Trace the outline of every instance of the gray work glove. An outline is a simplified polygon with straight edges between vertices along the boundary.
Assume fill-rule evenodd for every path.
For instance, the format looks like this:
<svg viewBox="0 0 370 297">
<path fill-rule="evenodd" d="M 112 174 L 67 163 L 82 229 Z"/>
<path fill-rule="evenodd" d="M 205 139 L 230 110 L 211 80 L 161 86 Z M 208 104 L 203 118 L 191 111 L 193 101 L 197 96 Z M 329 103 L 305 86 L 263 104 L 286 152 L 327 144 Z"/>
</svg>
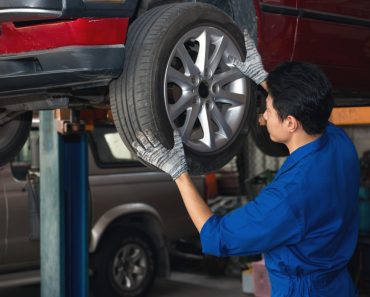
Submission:
<svg viewBox="0 0 370 297">
<path fill-rule="evenodd" d="M 147 130 L 144 132 L 138 132 L 136 136 L 138 140 L 132 143 L 132 147 L 136 150 L 137 154 L 141 159 L 150 164 L 171 175 L 172 179 L 175 180 L 184 172 L 188 171 L 185 155 L 181 138 L 180 134 L 176 129 L 174 132 L 174 147 L 170 149 L 165 148 L 155 137 L 151 131 Z"/>
<path fill-rule="evenodd" d="M 262 83 L 267 78 L 268 74 L 265 70 L 262 63 L 261 57 L 257 50 L 257 49 L 253 40 L 250 36 L 247 30 L 244 30 L 244 37 L 246 49 L 246 60 L 243 62 L 232 56 L 229 57 L 230 63 L 236 67 L 246 76 L 253 80 L 258 85 Z"/>
</svg>

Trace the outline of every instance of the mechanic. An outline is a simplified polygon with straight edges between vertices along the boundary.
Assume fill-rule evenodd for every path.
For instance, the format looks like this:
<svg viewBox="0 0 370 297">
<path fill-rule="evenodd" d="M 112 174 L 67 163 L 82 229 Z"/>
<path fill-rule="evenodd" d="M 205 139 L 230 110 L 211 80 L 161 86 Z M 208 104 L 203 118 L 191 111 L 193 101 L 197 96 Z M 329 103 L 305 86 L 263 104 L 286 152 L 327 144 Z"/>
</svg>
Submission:
<svg viewBox="0 0 370 297">
<path fill-rule="evenodd" d="M 321 70 L 313 65 L 301 62 L 286 62 L 278 66 L 269 74 L 265 71 L 259 54 L 252 39 L 245 33 L 247 54 L 245 62 L 230 57 L 230 63 L 234 65 L 248 77 L 268 90 L 266 102 L 267 108 L 263 115 L 271 140 L 285 144 L 289 150 L 290 154 L 270 184 L 262 190 L 254 200 L 222 217 L 213 214 L 194 186 L 189 175 L 181 138 L 178 132 L 174 131 L 174 147 L 169 150 L 162 146 L 150 131 L 137 132 L 138 142 L 132 143 L 139 157 L 149 163 L 170 174 L 175 181 L 191 218 L 200 233 L 203 253 L 219 256 L 228 256 L 264 253 L 265 260 L 272 288 L 272 296 L 302 296 L 349 297 L 356 296 L 356 290 L 346 267 L 355 249 L 358 231 L 358 217 L 359 161 L 353 144 L 343 130 L 328 122 L 333 106 L 330 83 Z"/>
</svg>

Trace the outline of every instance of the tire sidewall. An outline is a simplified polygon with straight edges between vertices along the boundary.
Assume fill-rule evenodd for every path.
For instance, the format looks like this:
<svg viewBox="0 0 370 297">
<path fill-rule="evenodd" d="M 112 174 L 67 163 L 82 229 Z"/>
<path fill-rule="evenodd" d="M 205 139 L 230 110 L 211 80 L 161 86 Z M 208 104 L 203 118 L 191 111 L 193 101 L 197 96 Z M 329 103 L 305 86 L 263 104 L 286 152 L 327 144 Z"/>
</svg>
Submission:
<svg viewBox="0 0 370 297">
<path fill-rule="evenodd" d="M 264 112 L 266 108 L 264 92 L 255 88 L 255 97 L 258 102 L 256 105 L 257 106 L 251 116 L 251 135 L 254 142 L 260 151 L 265 154 L 272 157 L 285 157 L 289 155 L 289 150 L 284 144 L 275 142 L 271 140 L 269 133 L 266 126 L 261 126 L 259 123 L 258 116 Z"/>
</svg>

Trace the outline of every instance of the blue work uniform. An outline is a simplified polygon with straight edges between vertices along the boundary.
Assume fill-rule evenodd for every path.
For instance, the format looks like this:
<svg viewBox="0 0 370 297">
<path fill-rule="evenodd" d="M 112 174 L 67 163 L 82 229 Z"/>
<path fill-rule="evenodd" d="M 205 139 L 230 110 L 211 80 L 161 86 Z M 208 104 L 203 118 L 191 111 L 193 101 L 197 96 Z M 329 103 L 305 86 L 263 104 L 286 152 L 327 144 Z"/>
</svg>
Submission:
<svg viewBox="0 0 370 297">
<path fill-rule="evenodd" d="M 356 291 L 346 267 L 354 251 L 357 242 L 359 218 L 358 213 L 358 195 L 360 174 L 358 157 L 353 144 L 343 130 L 330 123 L 318 139 L 295 150 L 286 160 L 271 183 L 252 201 L 223 217 L 214 215 L 207 220 L 200 233 L 203 253 L 219 256 L 244 255 L 264 253 L 266 266 L 269 274 L 273 297 L 288 296 L 302 296 L 349 297 L 356 296 Z"/>
</svg>

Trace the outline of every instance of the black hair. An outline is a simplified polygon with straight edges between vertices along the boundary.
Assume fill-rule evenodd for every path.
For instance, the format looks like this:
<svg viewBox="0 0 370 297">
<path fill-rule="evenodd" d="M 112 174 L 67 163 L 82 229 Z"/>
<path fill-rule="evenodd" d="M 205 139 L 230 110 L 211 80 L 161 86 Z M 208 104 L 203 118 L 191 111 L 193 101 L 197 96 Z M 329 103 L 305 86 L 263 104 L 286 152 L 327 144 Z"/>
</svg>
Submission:
<svg viewBox="0 0 370 297">
<path fill-rule="evenodd" d="M 310 135 L 322 133 L 327 125 L 334 103 L 331 84 L 326 76 L 318 66 L 303 62 L 284 62 L 276 67 L 269 75 L 267 79 L 268 88 L 273 100 L 273 105 L 282 121 L 290 115 L 296 118 L 302 125 L 305 132 Z"/>
</svg>

